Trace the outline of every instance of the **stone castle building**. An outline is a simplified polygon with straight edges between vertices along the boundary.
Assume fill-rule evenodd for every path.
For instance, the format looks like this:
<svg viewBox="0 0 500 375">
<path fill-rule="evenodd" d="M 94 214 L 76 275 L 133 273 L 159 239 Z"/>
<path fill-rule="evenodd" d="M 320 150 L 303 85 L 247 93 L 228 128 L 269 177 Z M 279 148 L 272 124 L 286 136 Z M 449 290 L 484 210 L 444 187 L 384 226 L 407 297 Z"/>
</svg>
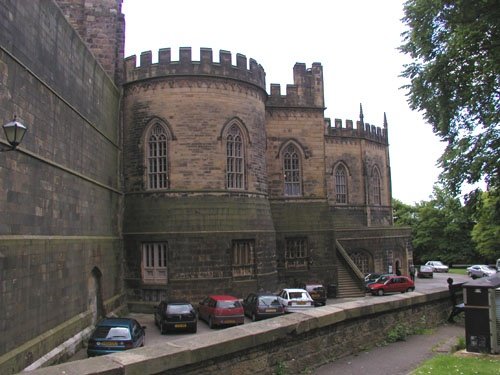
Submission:
<svg viewBox="0 0 500 375">
<path fill-rule="evenodd" d="M 19 372 L 58 345 L 84 331 L 101 316 L 127 307 L 135 311 L 150 311 L 152 305 L 165 298 L 188 298 L 194 303 L 209 293 L 229 293 L 243 298 L 248 291 L 271 290 L 313 280 L 327 284 L 331 296 L 363 295 L 363 272 L 400 270 L 405 274 L 412 261 L 408 230 L 392 227 L 391 180 L 387 120 L 381 128 L 364 122 L 362 108 L 357 122 L 325 119 L 322 65 L 316 62 L 309 68 L 298 62 L 293 69 L 294 82 L 283 93 L 279 85 L 272 84 L 267 92 L 264 67 L 238 53 L 235 66 L 230 52 L 221 50 L 216 60 L 211 49 L 200 50 L 200 61 L 193 61 L 190 48 L 180 48 L 179 61 L 172 61 L 170 48 L 160 50 L 155 64 L 150 51 L 124 59 L 124 17 L 121 11 L 122 0 L 40 0 L 0 2 L 0 41 L 0 117 L 6 124 L 14 115 L 30 129 L 18 150 L 0 153 L 0 330 L 0 373 Z M 1 147 L 9 146 L 2 136 Z"/>
</svg>

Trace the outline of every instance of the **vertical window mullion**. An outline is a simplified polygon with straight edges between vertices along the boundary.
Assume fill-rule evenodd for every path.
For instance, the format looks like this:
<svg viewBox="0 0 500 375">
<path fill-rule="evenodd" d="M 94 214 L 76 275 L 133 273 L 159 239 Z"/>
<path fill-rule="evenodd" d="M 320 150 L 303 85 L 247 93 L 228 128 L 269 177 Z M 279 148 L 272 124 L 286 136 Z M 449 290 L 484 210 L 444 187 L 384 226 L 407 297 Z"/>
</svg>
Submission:
<svg viewBox="0 0 500 375">
<path fill-rule="evenodd" d="M 155 124 L 152 128 L 147 144 L 148 148 L 147 152 L 148 158 L 147 165 L 148 171 L 147 170 L 148 185 L 149 189 L 160 189 L 168 187 L 168 138 L 164 128 L 159 124 Z"/>
<path fill-rule="evenodd" d="M 226 187 L 240 189 L 244 188 L 244 152 L 242 139 L 239 128 L 234 124 L 229 130 L 226 139 L 226 154 L 227 158 L 226 173 Z"/>
</svg>

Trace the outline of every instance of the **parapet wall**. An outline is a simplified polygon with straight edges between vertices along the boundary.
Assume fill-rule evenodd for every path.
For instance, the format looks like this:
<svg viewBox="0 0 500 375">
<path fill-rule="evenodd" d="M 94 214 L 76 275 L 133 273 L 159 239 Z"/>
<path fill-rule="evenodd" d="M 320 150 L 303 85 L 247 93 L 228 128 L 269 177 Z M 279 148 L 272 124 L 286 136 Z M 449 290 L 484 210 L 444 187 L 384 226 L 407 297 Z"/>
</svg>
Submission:
<svg viewBox="0 0 500 375">
<path fill-rule="evenodd" d="M 356 121 L 356 127 L 353 126 L 353 120 L 346 120 L 344 126 L 341 119 L 335 119 L 333 128 L 330 119 L 325 119 L 325 135 L 330 136 L 352 138 L 363 138 L 378 142 L 387 145 L 388 143 L 388 134 L 387 127 L 382 128 L 368 123 L 363 123 L 360 121 Z"/>
<path fill-rule="evenodd" d="M 278 84 L 271 84 L 271 93 L 266 104 L 269 107 L 310 107 L 324 109 L 323 69 L 321 63 L 313 63 L 312 68 L 306 69 L 306 65 L 302 63 L 296 63 L 293 70 L 294 78 L 294 84 L 288 84 L 286 87 L 286 95 L 281 95 L 281 86 Z"/>
<path fill-rule="evenodd" d="M 238 53 L 236 56 L 236 66 L 232 65 L 232 56 L 230 52 L 221 50 L 219 54 L 219 62 L 213 62 L 213 56 L 212 49 L 206 48 L 200 48 L 200 61 L 192 61 L 191 47 L 181 47 L 179 50 L 179 61 L 171 61 L 171 48 L 160 49 L 158 53 L 158 63 L 152 63 L 152 52 L 148 51 L 141 53 L 139 66 L 136 66 L 137 62 L 136 55 L 125 58 L 124 84 L 132 82 L 146 79 L 170 76 L 217 76 L 246 82 L 260 87 L 265 90 L 265 73 L 263 67 L 257 63 L 255 59 L 249 59 L 249 68 L 247 65 L 247 60 L 246 56 Z"/>
<path fill-rule="evenodd" d="M 385 342 L 389 334 L 402 326 L 414 331 L 439 325 L 447 319 L 451 306 L 448 289 L 443 289 L 426 294 L 416 292 L 386 296 L 382 298 L 368 297 L 353 301 L 319 307 L 303 313 L 295 313 L 276 318 L 188 337 L 131 351 L 77 361 L 33 371 L 33 375 L 70 373 L 75 374 L 181 374 L 185 375 L 230 373 L 235 374 L 273 374 L 283 371 L 288 374 L 297 374 L 335 360 L 367 349 Z"/>
</svg>

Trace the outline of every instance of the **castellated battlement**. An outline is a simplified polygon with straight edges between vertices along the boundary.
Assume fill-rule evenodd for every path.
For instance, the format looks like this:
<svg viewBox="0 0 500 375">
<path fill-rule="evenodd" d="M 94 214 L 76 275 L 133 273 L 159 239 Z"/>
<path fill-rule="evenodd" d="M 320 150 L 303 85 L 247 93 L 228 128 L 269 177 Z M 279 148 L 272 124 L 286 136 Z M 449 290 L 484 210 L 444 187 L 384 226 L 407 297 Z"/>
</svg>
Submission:
<svg viewBox="0 0 500 375">
<path fill-rule="evenodd" d="M 367 139 L 388 145 L 388 137 L 387 126 L 380 127 L 359 121 L 356 121 L 355 127 L 353 120 L 346 119 L 345 126 L 341 119 L 334 119 L 334 125 L 332 126 L 330 119 L 325 119 L 325 132 L 327 136 L 351 138 L 360 138 Z"/>
<path fill-rule="evenodd" d="M 311 68 L 307 69 L 305 63 L 296 63 L 293 70 L 294 80 L 294 84 L 288 84 L 286 87 L 286 95 L 281 95 L 281 88 L 279 84 L 271 84 L 271 93 L 265 106 L 272 107 L 308 107 L 325 109 L 324 108 L 323 69 L 321 63 L 313 63 Z"/>
<path fill-rule="evenodd" d="M 137 66 L 136 54 L 125 59 L 124 76 L 124 84 L 145 79 L 169 76 L 216 76 L 233 79 L 250 83 L 258 86 L 265 90 L 265 73 L 263 67 L 257 63 L 255 59 L 249 59 L 249 66 L 247 66 L 247 60 L 246 56 L 238 53 L 236 56 L 236 66 L 232 65 L 232 57 L 231 52 L 220 50 L 219 57 L 219 62 L 214 62 L 212 49 L 208 48 L 200 48 L 200 61 L 192 61 L 191 47 L 181 47 L 179 50 L 179 61 L 171 61 L 171 48 L 160 49 L 158 53 L 158 63 L 152 63 L 152 51 L 141 52 L 139 66 Z"/>
</svg>

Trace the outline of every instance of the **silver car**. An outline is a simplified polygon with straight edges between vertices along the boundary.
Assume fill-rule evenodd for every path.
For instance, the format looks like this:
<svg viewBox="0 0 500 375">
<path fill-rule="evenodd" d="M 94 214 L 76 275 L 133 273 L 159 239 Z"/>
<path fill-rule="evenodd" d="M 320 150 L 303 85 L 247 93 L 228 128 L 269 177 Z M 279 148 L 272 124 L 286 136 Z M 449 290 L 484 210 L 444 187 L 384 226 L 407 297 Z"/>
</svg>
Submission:
<svg viewBox="0 0 500 375">
<path fill-rule="evenodd" d="M 445 265 L 440 261 L 429 261 L 424 265 L 429 266 L 430 266 L 433 268 L 433 272 L 443 272 L 447 273 L 449 271 L 449 267 Z"/>
<path fill-rule="evenodd" d="M 494 268 L 496 267 L 492 267 L 485 265 L 474 265 L 467 268 L 467 274 L 474 279 L 482 277 L 486 277 L 494 275 L 498 271 Z"/>
<path fill-rule="evenodd" d="M 286 313 L 303 311 L 306 309 L 314 307 L 314 301 L 306 290 L 299 288 L 284 288 L 278 295 L 278 300 L 283 307 Z"/>
</svg>

